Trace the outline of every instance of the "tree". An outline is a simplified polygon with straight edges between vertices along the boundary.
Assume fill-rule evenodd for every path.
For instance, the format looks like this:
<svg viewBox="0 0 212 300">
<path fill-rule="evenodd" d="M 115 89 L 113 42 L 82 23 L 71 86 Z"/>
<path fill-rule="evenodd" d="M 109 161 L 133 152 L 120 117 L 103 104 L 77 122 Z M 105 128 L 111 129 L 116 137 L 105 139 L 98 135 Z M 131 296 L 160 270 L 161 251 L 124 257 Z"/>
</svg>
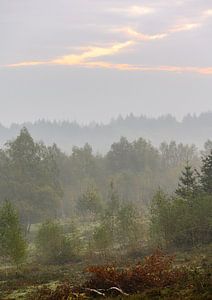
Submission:
<svg viewBox="0 0 212 300">
<path fill-rule="evenodd" d="M 26 231 L 28 231 L 32 222 L 37 222 L 41 220 L 45 217 L 51 217 L 56 215 L 60 207 L 62 195 L 62 190 L 60 186 L 58 169 L 54 157 L 52 147 L 47 147 L 41 143 L 35 143 L 25 126 L 20 132 L 16 139 L 7 143 L 5 149 L 1 151 L 0 160 L 0 173 L 2 177 L 0 188 L 1 189 L 0 198 L 2 201 L 6 198 L 10 199 L 16 206 L 19 211 L 22 223 L 25 225 Z"/>
<path fill-rule="evenodd" d="M 124 137 L 121 137 L 120 141 L 117 143 L 113 143 L 111 146 L 111 148 L 107 155 L 107 160 L 109 169 L 112 170 L 117 171 L 126 170 L 130 168 L 131 167 L 132 157 L 132 146 L 130 142 Z"/>
<path fill-rule="evenodd" d="M 135 246 L 140 237 L 141 229 L 141 224 L 139 221 L 139 216 L 133 203 L 129 202 L 120 201 L 119 195 L 114 186 L 114 182 L 112 180 L 110 186 L 109 199 L 106 208 L 102 217 L 99 225 L 96 229 L 94 233 L 94 241 L 99 250 L 100 248 L 105 249 L 118 247 Z"/>
<path fill-rule="evenodd" d="M 107 214 L 112 216 L 117 214 L 118 211 L 120 207 L 120 200 L 118 192 L 115 187 L 114 181 L 112 179 L 110 183 L 109 197 L 107 205 L 106 212 Z"/>
<path fill-rule="evenodd" d="M 152 203 L 151 210 L 150 226 L 152 241 L 160 246 L 182 248 L 191 248 L 195 246 L 211 243 L 212 235 L 211 213 L 212 209 L 212 196 L 198 193 L 192 200 L 192 206 L 190 202 L 182 198 L 176 197 L 171 197 L 160 191 L 155 196 Z"/>
<path fill-rule="evenodd" d="M 166 168 L 174 168 L 180 165 L 186 160 L 193 161 L 193 160 L 197 160 L 197 149 L 194 144 L 190 146 L 188 145 L 183 145 L 182 143 L 178 144 L 174 141 L 172 141 L 168 144 L 164 141 L 160 146 L 162 165 Z"/>
<path fill-rule="evenodd" d="M 72 148 L 72 154 L 71 158 L 72 166 L 73 170 L 77 176 L 79 180 L 86 176 L 93 176 L 95 173 L 95 156 L 94 158 L 92 147 L 87 143 L 81 148 L 76 146 Z"/>
<path fill-rule="evenodd" d="M 157 149 L 151 145 L 151 143 L 142 138 L 138 138 L 140 139 L 136 140 L 132 143 L 133 149 L 133 159 L 131 163 L 133 169 L 131 170 L 135 171 L 140 172 L 148 170 L 152 170 L 156 171 L 156 170 L 159 166 L 159 154 Z"/>
<path fill-rule="evenodd" d="M 154 242 L 155 242 L 160 245 L 163 245 L 168 246 L 168 245 L 171 240 L 171 236 L 170 231 L 172 231 L 172 224 L 173 222 L 171 212 L 171 204 L 170 200 L 166 194 L 161 190 L 159 190 L 154 196 L 152 200 L 150 212 L 151 213 L 150 220 L 151 224 L 150 225 L 150 234 Z"/>
<path fill-rule="evenodd" d="M 209 155 L 212 150 L 212 140 L 207 140 L 204 145 L 204 151 L 202 152 L 206 155 Z"/>
<path fill-rule="evenodd" d="M 113 243 L 113 240 L 111 236 L 111 229 L 108 225 L 107 223 L 101 223 L 95 230 L 93 236 L 94 243 L 94 247 L 105 254 L 109 248 Z"/>
<path fill-rule="evenodd" d="M 91 214 L 95 215 L 99 214 L 102 210 L 102 200 L 100 195 L 96 188 L 95 188 L 92 186 L 90 186 L 80 197 L 77 204 L 77 208 L 80 213 L 87 214 Z"/>
<path fill-rule="evenodd" d="M 10 202 L 6 200 L 0 209 L 0 247 L 1 255 L 9 259 L 18 266 L 23 261 L 26 255 L 27 245 L 25 240 L 24 240 L 18 216 L 14 208 Z"/>
<path fill-rule="evenodd" d="M 122 204 L 118 212 L 118 234 L 120 243 L 124 246 L 126 246 L 130 245 L 131 247 L 137 244 L 141 235 L 142 231 L 142 227 L 140 222 L 139 221 L 139 216 L 138 212 L 133 204 L 134 203 L 122 203 Z"/>
<path fill-rule="evenodd" d="M 206 156 L 202 158 L 202 163 L 200 179 L 202 186 L 203 189 L 207 194 L 212 195 L 212 150 L 209 152 L 211 153 Z"/>
<path fill-rule="evenodd" d="M 77 245 L 79 245 L 78 241 L 76 241 L 77 237 L 75 235 L 71 236 L 65 235 L 62 226 L 58 223 L 50 220 L 43 223 L 40 227 L 37 234 L 36 239 L 36 244 L 37 248 L 41 261 L 49 263 L 63 263 L 68 262 L 76 258 L 79 253 Z"/>
<path fill-rule="evenodd" d="M 176 190 L 176 194 L 181 197 L 187 199 L 188 199 L 194 196 L 194 195 L 197 190 L 197 186 L 196 177 L 194 172 L 188 162 L 188 160 L 184 170 L 183 172 L 182 170 L 182 174 L 179 179 L 178 187 Z"/>
</svg>

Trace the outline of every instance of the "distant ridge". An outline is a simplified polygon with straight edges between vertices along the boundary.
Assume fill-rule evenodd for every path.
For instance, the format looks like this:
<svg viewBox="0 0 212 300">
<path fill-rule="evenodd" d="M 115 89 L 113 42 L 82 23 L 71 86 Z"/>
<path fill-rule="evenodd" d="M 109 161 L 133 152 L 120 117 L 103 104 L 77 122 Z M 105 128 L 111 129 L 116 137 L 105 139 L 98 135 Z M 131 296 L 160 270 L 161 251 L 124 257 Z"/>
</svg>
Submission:
<svg viewBox="0 0 212 300">
<path fill-rule="evenodd" d="M 191 144 L 195 144 L 199 147 L 202 148 L 205 141 L 212 138 L 212 112 L 205 112 L 198 116 L 194 115 L 186 115 L 181 122 L 176 120 L 177 119 L 170 115 L 166 115 L 156 118 L 149 118 L 145 116 L 138 117 L 131 114 L 126 117 L 119 116 L 117 119 L 113 119 L 109 124 L 99 124 L 94 122 L 87 125 L 81 125 L 76 122 L 62 121 L 52 121 L 40 120 L 34 123 L 13 124 L 8 128 L 0 124 L 0 142 L 1 146 L 7 141 L 16 137 L 22 127 L 25 126 L 36 140 L 41 140 L 50 145 L 51 144 L 55 143 L 65 152 L 70 153 L 73 146 L 82 146 L 86 143 L 89 143 L 93 148 L 95 152 L 105 153 L 109 149 L 111 144 L 116 141 L 122 136 L 124 136 L 130 140 L 136 139 L 142 137 L 152 142 L 153 145 L 158 145 L 164 141 L 168 142 L 172 140 L 179 142 Z"/>
</svg>

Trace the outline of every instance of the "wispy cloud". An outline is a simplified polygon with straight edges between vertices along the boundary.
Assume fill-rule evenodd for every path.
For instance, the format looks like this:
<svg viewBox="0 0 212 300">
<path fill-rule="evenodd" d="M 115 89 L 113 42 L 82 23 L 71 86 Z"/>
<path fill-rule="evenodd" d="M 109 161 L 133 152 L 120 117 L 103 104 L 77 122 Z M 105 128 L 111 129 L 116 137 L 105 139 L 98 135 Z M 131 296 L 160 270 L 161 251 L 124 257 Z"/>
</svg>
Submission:
<svg viewBox="0 0 212 300">
<path fill-rule="evenodd" d="M 121 32 L 128 36 L 127 42 L 108 44 L 109 45 L 91 46 L 78 48 L 78 50 L 73 53 L 56 57 L 51 59 L 41 60 L 23 61 L 16 63 L 7 65 L 6 67 L 14 68 L 23 67 L 32 67 L 46 65 L 53 66 L 57 65 L 66 66 L 71 66 L 89 68 L 113 69 L 123 71 L 157 72 L 184 73 L 193 73 L 205 75 L 212 75 L 212 67 L 169 66 L 165 65 L 151 66 L 136 64 L 108 62 L 108 58 L 119 54 L 129 49 L 133 46 L 139 44 L 139 41 L 149 42 L 162 40 L 174 34 L 194 30 L 202 26 L 207 19 L 212 16 L 212 8 L 202 12 L 195 22 L 186 22 L 178 23 L 172 26 L 165 31 L 152 34 L 148 34 L 140 32 L 129 26 L 116 29 L 112 31 Z M 136 16 L 154 13 L 156 11 L 152 8 L 147 6 L 129 6 L 131 7 L 113 9 L 113 11 L 119 13 L 123 12 L 129 15 Z M 106 61 L 103 60 L 107 57 Z"/>
<path fill-rule="evenodd" d="M 168 33 L 173 33 L 177 32 L 190 31 L 197 28 L 201 27 L 203 25 L 200 23 L 186 23 L 184 24 L 178 24 L 174 26 L 175 27 L 169 29 Z"/>
<path fill-rule="evenodd" d="M 165 32 L 158 33 L 150 35 L 151 34 L 146 34 L 136 31 L 134 28 L 130 27 L 125 27 L 113 30 L 116 31 L 117 31 L 125 33 L 125 34 L 138 40 L 145 41 L 149 41 L 160 40 L 166 38 L 172 34 L 175 33 L 186 31 L 190 31 L 195 29 L 201 27 L 201 24 L 199 23 L 187 23 L 183 24 L 178 24 L 173 27 L 172 27 Z"/>
<path fill-rule="evenodd" d="M 143 15 L 147 15 L 155 13 L 155 9 L 149 6 L 145 6 L 131 5 L 133 6 L 125 7 L 120 7 L 112 8 L 108 11 L 118 14 L 120 14 L 125 15 L 129 17 L 138 17 Z"/>
<path fill-rule="evenodd" d="M 116 29 L 113 31 L 122 32 L 137 40 L 148 41 L 159 40 L 164 38 L 168 36 L 168 33 L 160 33 L 152 35 L 141 33 L 135 30 L 134 28 L 130 27 L 124 27 L 122 28 Z"/>
<path fill-rule="evenodd" d="M 83 52 L 78 54 L 72 54 L 66 55 L 52 59 L 48 60 L 40 61 L 25 61 L 13 64 L 10 64 L 6 66 L 8 67 L 22 67 L 27 66 L 48 65 L 67 65 L 65 66 L 83 65 L 91 60 L 98 59 L 96 58 L 107 56 L 112 56 L 117 54 L 123 50 L 133 45 L 135 42 L 131 41 L 127 41 L 127 42 L 122 43 L 118 43 L 105 47 L 107 46 L 95 47 L 91 46 L 84 48 L 80 48 L 84 51 Z"/>
<path fill-rule="evenodd" d="M 106 62 L 98 61 L 97 62 L 93 62 L 85 63 L 84 65 L 85 67 L 94 68 L 98 68 L 113 69 L 121 71 L 130 71 L 151 72 L 158 72 L 175 73 L 182 74 L 189 73 L 205 75 L 212 75 L 212 67 L 199 67 L 179 66 L 171 66 L 167 65 L 151 66 L 142 65 L 124 64 L 119 64 Z"/>
<path fill-rule="evenodd" d="M 164 65 L 154 66 L 149 66 L 136 64 L 120 63 L 116 63 L 99 60 L 95 60 L 101 57 L 114 55 L 118 53 L 122 50 L 132 45 L 134 43 L 130 41 L 120 44 L 116 44 L 110 47 L 102 48 L 104 47 L 88 47 L 86 51 L 80 54 L 68 55 L 62 56 L 51 60 L 41 61 L 30 61 L 22 62 L 15 64 L 8 65 L 8 67 L 32 67 L 40 65 L 50 65 L 73 66 L 78 67 L 91 68 L 112 69 L 122 71 L 128 71 L 151 72 L 182 73 L 190 73 L 206 75 L 212 75 L 212 67 L 199 67 L 177 66 L 168 66 Z"/>
</svg>

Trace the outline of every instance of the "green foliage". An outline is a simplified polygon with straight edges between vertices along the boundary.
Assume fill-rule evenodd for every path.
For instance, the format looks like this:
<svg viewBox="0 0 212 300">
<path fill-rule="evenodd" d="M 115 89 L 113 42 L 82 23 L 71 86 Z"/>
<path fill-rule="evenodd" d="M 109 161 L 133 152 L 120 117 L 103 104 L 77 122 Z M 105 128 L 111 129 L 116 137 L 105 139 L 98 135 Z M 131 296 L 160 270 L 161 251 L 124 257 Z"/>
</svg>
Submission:
<svg viewBox="0 0 212 300">
<path fill-rule="evenodd" d="M 176 193 L 179 197 L 171 197 L 160 191 L 153 198 L 151 210 L 151 226 L 150 226 L 153 239 L 158 245 L 181 247 L 192 247 L 204 244 L 210 243 L 212 239 L 212 195 L 212 153 L 202 159 L 201 174 L 194 175 L 191 166 L 187 164 L 179 180 L 178 188 L 177 188 Z M 196 183 L 198 179 L 200 179 L 200 183 Z"/>
<path fill-rule="evenodd" d="M 107 223 L 101 223 L 95 230 L 93 235 L 94 243 L 94 249 L 95 249 L 104 253 L 106 253 L 109 248 L 112 244 L 113 243 L 112 236 L 113 238 L 110 226 L 109 227 Z"/>
<path fill-rule="evenodd" d="M 11 200 L 15 204 L 19 211 L 23 223 L 28 227 L 33 222 L 37 222 L 47 217 L 55 216 L 58 212 L 62 195 L 62 192 L 59 181 L 59 176 L 57 166 L 53 154 L 53 148 L 44 146 L 42 143 L 35 143 L 26 128 L 23 128 L 16 139 L 7 143 L 5 149 L 0 152 L 0 174 L 1 178 L 0 185 L 0 201 L 2 201 L 6 198 Z"/>
<path fill-rule="evenodd" d="M 167 247 L 189 247 L 189 248 L 200 245 L 210 243 L 212 238 L 212 224 L 211 220 L 212 202 L 211 196 L 200 195 L 189 201 L 177 197 L 173 198 L 168 196 L 161 192 L 158 192 L 154 198 L 152 203 L 151 216 L 151 223 L 150 227 L 153 240 L 159 245 Z"/>
<path fill-rule="evenodd" d="M 153 198 L 151 205 L 151 214 L 150 219 L 151 223 L 150 230 L 150 234 L 154 241 L 155 242 L 160 244 L 167 243 L 171 239 L 172 233 L 170 235 L 170 230 L 172 221 L 172 217 L 170 213 L 170 207 L 171 205 L 170 200 L 166 194 L 163 191 L 159 190 L 155 195 Z"/>
<path fill-rule="evenodd" d="M 92 214 L 96 216 L 102 212 L 103 206 L 102 200 L 100 195 L 96 188 L 95 188 L 92 186 L 85 191 L 79 199 L 77 204 L 77 208 L 79 212 L 79 213 L 86 214 Z"/>
<path fill-rule="evenodd" d="M 158 151 L 148 142 L 141 138 L 131 143 L 124 137 L 122 137 L 119 142 L 111 144 L 111 149 L 107 155 L 108 166 L 113 170 L 117 172 L 125 170 L 132 170 L 138 172 L 149 168 L 153 170 L 157 167 L 159 160 L 158 161 L 159 156 Z"/>
<path fill-rule="evenodd" d="M 171 167 L 172 169 L 180 165 L 186 161 L 190 161 L 192 162 L 197 160 L 197 149 L 194 144 L 190 146 L 188 145 L 183 145 L 182 143 L 178 144 L 175 141 L 171 141 L 169 144 L 165 142 L 161 143 L 160 148 L 161 157 L 162 161 L 162 165 L 166 168 L 170 168 Z"/>
<path fill-rule="evenodd" d="M 200 178 L 203 189 L 205 193 L 212 195 L 212 149 L 209 154 L 206 156 L 202 158 L 202 162 L 201 173 Z"/>
<path fill-rule="evenodd" d="M 178 187 L 176 191 L 176 194 L 181 197 L 185 199 L 189 199 L 195 196 L 195 195 L 198 191 L 198 188 L 196 175 L 192 169 L 192 168 L 187 161 L 187 163 L 183 172 L 182 170 L 182 174 L 179 179 Z"/>
<path fill-rule="evenodd" d="M 118 226 L 118 234 L 119 240 L 122 245 L 129 246 L 129 245 L 132 247 L 136 245 L 140 240 L 142 236 L 143 230 L 141 222 L 141 218 L 137 211 L 135 206 L 131 203 L 123 203 L 121 206 L 117 216 Z"/>
<path fill-rule="evenodd" d="M 10 202 L 6 201 L 5 201 L 3 205 L 1 206 L 0 211 L 0 250 L 1 256 L 5 257 L 7 259 L 11 259 L 9 260 L 17 265 L 18 265 L 22 262 L 23 262 L 26 256 L 27 245 L 22 233 L 19 219 L 17 214 L 14 208 Z"/>
<path fill-rule="evenodd" d="M 72 149 L 71 163 L 72 163 L 74 173 L 78 176 L 77 177 L 82 179 L 82 178 L 87 176 L 88 174 L 92 176 L 94 175 L 95 171 L 95 159 L 92 152 L 92 147 L 88 144 L 86 143 L 82 148 L 74 146 Z"/>
<path fill-rule="evenodd" d="M 39 256 L 41 261 L 49 263 L 64 263 L 76 259 L 79 250 L 79 246 L 80 246 L 78 237 L 73 232 L 69 235 L 65 235 L 62 227 L 59 223 L 51 221 L 47 221 L 41 225 L 37 234 L 36 240 L 36 244 Z"/>
<path fill-rule="evenodd" d="M 138 243 L 142 233 L 142 228 L 139 215 L 136 210 L 136 207 L 130 202 L 121 202 L 118 194 L 114 187 L 114 183 L 112 181 L 110 187 L 109 199 L 104 213 L 103 213 L 101 221 L 99 225 L 96 229 L 93 236 L 94 240 L 95 246 L 98 250 L 102 250 L 104 252 L 111 248 L 124 247 L 134 247 Z"/>
<path fill-rule="evenodd" d="M 119 192 L 121 199 L 134 203 L 139 207 L 148 204 L 158 186 L 162 186 L 165 190 L 172 192 L 176 187 L 176 180 L 184 162 L 188 158 L 194 166 L 198 168 L 199 160 L 196 149 L 193 145 L 189 146 L 173 142 L 165 143 L 158 149 L 149 142 L 142 138 L 130 141 L 123 137 L 117 142 L 112 144 L 109 152 L 103 155 L 94 154 L 91 146 L 86 144 L 82 147 L 73 147 L 71 155 L 64 154 L 55 144 L 51 147 L 47 147 L 42 143 L 38 143 L 33 140 L 26 128 L 23 128 L 15 140 L 8 142 L 0 152 L 0 202 L 7 198 L 15 204 L 19 211 L 22 222 L 29 229 L 32 223 L 42 222 L 48 218 L 74 216 L 76 206 L 81 207 L 85 214 L 94 215 L 101 208 L 97 201 L 99 197 L 106 200 L 108 192 L 107 184 L 113 178 Z"/>
</svg>

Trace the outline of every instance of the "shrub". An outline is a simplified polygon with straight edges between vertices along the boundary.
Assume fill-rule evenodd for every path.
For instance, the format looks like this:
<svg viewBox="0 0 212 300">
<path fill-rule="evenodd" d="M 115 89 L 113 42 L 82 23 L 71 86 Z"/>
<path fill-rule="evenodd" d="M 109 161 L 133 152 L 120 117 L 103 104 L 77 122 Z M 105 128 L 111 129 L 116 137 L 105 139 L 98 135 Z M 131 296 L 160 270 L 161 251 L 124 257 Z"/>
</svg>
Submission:
<svg viewBox="0 0 212 300">
<path fill-rule="evenodd" d="M 26 255 L 27 245 L 25 240 L 24 240 L 19 219 L 17 214 L 14 208 L 10 202 L 6 201 L 5 202 L 0 209 L 0 251 L 2 256 L 10 260 L 17 265 L 19 265 L 24 259 Z"/>
<path fill-rule="evenodd" d="M 114 286 L 122 289 L 128 293 L 132 293 L 141 292 L 149 288 L 162 288 L 176 283 L 183 280 L 185 276 L 184 270 L 180 270 L 173 267 L 173 256 L 164 255 L 162 252 L 158 251 L 156 253 L 148 257 L 146 257 L 143 263 L 138 263 L 137 265 L 122 269 L 117 268 L 113 265 L 101 266 L 95 266 L 88 268 L 88 272 L 92 274 L 91 278 L 86 284 L 86 286 L 97 289 L 107 289 Z"/>
<path fill-rule="evenodd" d="M 211 221 L 212 201 L 212 197 L 208 195 L 198 195 L 195 197 L 188 200 L 177 197 L 170 197 L 159 191 L 153 199 L 151 210 L 151 222 L 150 226 L 153 242 L 157 243 L 159 246 L 185 248 L 192 248 L 192 247 L 210 243 L 212 239 L 212 225 Z"/>
<path fill-rule="evenodd" d="M 47 221 L 41 225 L 36 238 L 36 242 L 38 253 L 42 261 L 50 263 L 65 263 L 74 259 L 76 259 L 77 253 L 77 243 L 74 237 L 65 235 L 62 228 L 57 222 Z"/>
</svg>

